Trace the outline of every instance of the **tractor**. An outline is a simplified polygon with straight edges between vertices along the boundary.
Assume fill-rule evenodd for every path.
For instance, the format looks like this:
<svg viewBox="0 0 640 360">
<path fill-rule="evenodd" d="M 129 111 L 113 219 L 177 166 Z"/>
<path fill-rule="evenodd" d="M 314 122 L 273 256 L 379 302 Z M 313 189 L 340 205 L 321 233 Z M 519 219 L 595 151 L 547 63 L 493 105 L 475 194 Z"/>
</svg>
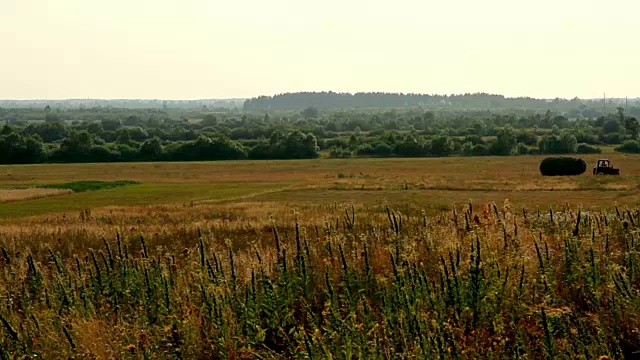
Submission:
<svg viewBox="0 0 640 360">
<path fill-rule="evenodd" d="M 607 159 L 601 159 L 597 160 L 597 165 L 593 170 L 593 174 L 596 175 L 620 175 L 620 169 L 614 168 L 611 165 L 610 161 Z"/>
</svg>

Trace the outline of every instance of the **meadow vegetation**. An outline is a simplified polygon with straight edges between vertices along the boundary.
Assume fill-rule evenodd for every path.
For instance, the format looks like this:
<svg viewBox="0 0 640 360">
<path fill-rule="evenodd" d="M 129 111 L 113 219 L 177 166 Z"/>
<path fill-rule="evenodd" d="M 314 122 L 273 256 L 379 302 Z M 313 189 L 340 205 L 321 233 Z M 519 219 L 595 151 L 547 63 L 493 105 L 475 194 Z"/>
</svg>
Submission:
<svg viewBox="0 0 640 360">
<path fill-rule="evenodd" d="M 72 237 L 52 237 L 54 226 L 22 234 L 21 240 L 3 240 L 1 266 L 3 355 L 35 355 L 48 357 L 111 358 L 400 358 L 412 357 L 447 358 L 597 358 L 604 355 L 614 358 L 631 357 L 639 350 L 638 237 L 639 209 L 620 208 L 599 212 L 584 212 L 577 208 L 538 212 L 506 203 L 485 205 L 463 204 L 430 217 L 420 212 L 400 213 L 392 209 L 318 205 L 284 214 L 281 221 L 225 205 L 203 223 L 163 223 L 163 233 L 140 233 L 108 224 L 108 213 L 82 215 L 70 222 L 83 224 Z M 84 230 L 84 226 L 102 231 L 101 235 Z M 171 209 L 155 208 L 157 215 Z"/>
<path fill-rule="evenodd" d="M 169 163 L 69 164 L 0 167 L 0 189 L 53 191 L 42 186 L 65 187 L 79 191 L 0 205 L 0 357 L 173 359 L 253 358 L 506 358 L 591 359 L 600 357 L 633 358 L 640 350 L 639 193 L 640 166 L 635 155 L 617 154 L 609 157 L 623 175 L 614 177 L 599 176 L 545 177 L 539 173 L 540 156 L 510 157 L 404 159 L 342 159 Z M 99 188 L 126 179 L 126 187 Z M 599 155 L 583 156 L 590 168 Z"/>
</svg>

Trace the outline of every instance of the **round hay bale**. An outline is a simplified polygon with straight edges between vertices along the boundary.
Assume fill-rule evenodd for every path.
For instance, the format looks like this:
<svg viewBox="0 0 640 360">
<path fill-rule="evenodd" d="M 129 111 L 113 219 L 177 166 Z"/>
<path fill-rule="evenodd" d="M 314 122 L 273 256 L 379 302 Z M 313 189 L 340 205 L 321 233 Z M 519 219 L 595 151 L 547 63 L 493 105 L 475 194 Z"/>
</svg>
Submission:
<svg viewBox="0 0 640 360">
<path fill-rule="evenodd" d="M 543 159 L 540 165 L 540 171 L 543 176 L 574 176 L 582 174 L 586 171 L 587 165 L 583 159 L 571 157 L 552 157 Z"/>
</svg>

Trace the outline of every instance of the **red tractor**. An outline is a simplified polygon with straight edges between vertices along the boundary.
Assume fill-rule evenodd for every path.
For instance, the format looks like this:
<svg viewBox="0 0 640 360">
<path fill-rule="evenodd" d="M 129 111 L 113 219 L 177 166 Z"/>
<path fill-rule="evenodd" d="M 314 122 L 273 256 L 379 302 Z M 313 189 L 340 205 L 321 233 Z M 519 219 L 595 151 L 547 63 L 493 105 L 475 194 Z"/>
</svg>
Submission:
<svg viewBox="0 0 640 360">
<path fill-rule="evenodd" d="M 597 165 L 593 170 L 593 174 L 596 175 L 620 175 L 620 169 L 614 168 L 611 165 L 610 161 L 607 159 L 601 159 L 597 160 Z"/>
</svg>

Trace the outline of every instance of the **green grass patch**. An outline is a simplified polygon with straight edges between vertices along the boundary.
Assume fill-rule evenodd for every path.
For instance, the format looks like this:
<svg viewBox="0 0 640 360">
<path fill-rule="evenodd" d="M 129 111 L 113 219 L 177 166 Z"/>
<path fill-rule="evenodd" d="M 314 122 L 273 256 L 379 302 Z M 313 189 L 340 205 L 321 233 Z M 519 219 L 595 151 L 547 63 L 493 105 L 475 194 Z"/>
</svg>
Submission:
<svg viewBox="0 0 640 360">
<path fill-rule="evenodd" d="M 107 181 L 78 181 L 66 183 L 58 184 L 50 184 L 37 186 L 43 188 L 66 189 L 71 190 L 76 193 L 81 192 L 93 191 L 109 189 L 127 186 L 131 185 L 142 184 L 136 181 L 122 180 L 109 182 Z"/>
</svg>

